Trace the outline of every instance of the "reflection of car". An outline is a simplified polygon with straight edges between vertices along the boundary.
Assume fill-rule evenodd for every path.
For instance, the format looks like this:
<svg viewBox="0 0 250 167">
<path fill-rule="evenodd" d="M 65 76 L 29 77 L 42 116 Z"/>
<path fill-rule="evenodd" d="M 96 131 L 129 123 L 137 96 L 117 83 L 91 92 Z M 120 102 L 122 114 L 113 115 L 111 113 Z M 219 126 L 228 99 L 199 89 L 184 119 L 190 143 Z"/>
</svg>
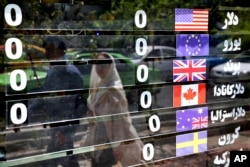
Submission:
<svg viewBox="0 0 250 167">
<path fill-rule="evenodd" d="M 138 64 L 144 61 L 147 61 L 144 59 L 156 59 L 163 60 L 164 58 L 171 57 L 175 57 L 176 55 L 176 49 L 172 47 L 164 46 L 160 46 L 157 45 L 153 46 L 147 46 L 147 51 L 145 55 L 141 56 L 136 53 L 132 53 L 127 56 L 135 63 Z"/>
<path fill-rule="evenodd" d="M 237 55 L 226 62 L 213 67 L 210 72 L 210 79 L 209 83 L 212 85 L 223 84 L 223 85 L 230 84 L 236 84 L 241 85 L 245 88 L 243 89 L 242 90 L 243 96 L 248 97 L 249 97 L 250 81 L 250 60 L 249 58 L 250 54 L 250 50 L 247 50 Z M 237 90 L 237 94 L 239 92 L 238 88 Z"/>
<path fill-rule="evenodd" d="M 226 62 L 213 67 L 210 72 L 210 75 L 211 79 L 216 79 L 219 81 L 220 79 L 223 83 L 223 80 L 230 80 L 228 81 L 237 80 L 245 80 L 250 79 L 250 57 L 249 59 L 250 54 L 250 50 L 247 50 L 239 54 Z"/>
<path fill-rule="evenodd" d="M 123 84 L 125 86 L 132 86 L 136 85 L 136 74 L 135 70 L 137 65 L 132 62 L 129 58 L 118 52 L 108 52 L 114 57 L 116 64 L 116 66 Z M 96 52 L 88 52 L 84 51 L 82 52 L 78 52 L 75 56 L 75 60 L 77 60 L 77 64 L 83 62 L 83 64 L 79 64 L 76 65 L 84 77 L 85 87 L 89 87 L 89 79 L 92 66 L 92 64 L 90 63 L 85 63 L 90 60 L 90 61 L 94 59 L 94 57 L 96 54 Z M 152 83 L 156 83 L 160 81 L 160 70 L 156 69 L 149 68 L 149 82 Z M 127 92 L 129 93 L 127 95 L 129 102 L 134 102 L 139 99 L 137 99 L 137 92 L 132 90 Z M 152 93 L 158 93 L 157 89 Z M 98 52 L 100 52 L 99 49 Z"/>
<path fill-rule="evenodd" d="M 9 91 L 9 93 L 11 92 L 10 85 L 10 81 L 7 79 L 10 78 L 10 74 L 13 70 L 18 69 L 23 69 L 26 75 L 27 79 L 27 89 L 24 91 L 29 91 L 41 84 L 46 76 L 47 73 L 46 70 L 36 65 L 35 64 L 34 62 L 47 60 L 44 56 L 45 50 L 42 48 L 38 46 L 34 45 L 23 45 L 23 49 L 22 56 L 20 59 L 12 61 L 13 60 L 8 59 L 6 55 L 2 51 L 1 53 L 2 63 L 0 71 L 0 93 L 4 93 L 5 89 Z M 20 78 L 18 76 L 17 78 L 17 82 L 20 82 Z M 5 63 L 7 68 L 4 69 Z M 46 67 L 45 63 L 44 64 Z"/>
<path fill-rule="evenodd" d="M 129 54 L 129 56 L 128 56 L 134 63 L 139 64 L 148 64 L 146 65 L 154 69 L 155 68 L 159 69 L 161 74 L 160 73 L 161 81 L 166 82 L 172 82 L 173 75 L 172 72 L 172 58 L 176 57 L 176 49 L 172 47 L 164 46 L 160 46 L 157 45 L 153 46 L 147 46 L 147 50 L 146 54 L 142 56 L 138 55 L 135 53 Z"/>
</svg>

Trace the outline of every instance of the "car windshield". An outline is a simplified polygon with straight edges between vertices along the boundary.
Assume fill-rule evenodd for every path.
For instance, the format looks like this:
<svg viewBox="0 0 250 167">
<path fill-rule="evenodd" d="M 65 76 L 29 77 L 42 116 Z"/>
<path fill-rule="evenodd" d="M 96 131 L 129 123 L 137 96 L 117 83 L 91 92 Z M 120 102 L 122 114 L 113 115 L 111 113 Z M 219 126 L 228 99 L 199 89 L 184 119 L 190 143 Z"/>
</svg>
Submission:
<svg viewBox="0 0 250 167">
<path fill-rule="evenodd" d="M 143 57 L 139 55 L 135 52 L 133 53 L 128 54 L 128 57 L 131 59 L 141 59 Z"/>
<path fill-rule="evenodd" d="M 128 58 L 133 59 L 140 59 L 144 56 L 139 55 L 135 52 L 130 53 L 126 54 L 128 55 Z M 151 51 L 149 50 L 151 49 L 147 48 L 147 52 L 146 55 Z M 140 49 L 142 50 L 142 46 Z"/>
<path fill-rule="evenodd" d="M 232 59 L 232 62 L 250 62 L 250 58 L 249 60 L 250 54 L 250 50 L 247 50 L 243 52 Z"/>
</svg>

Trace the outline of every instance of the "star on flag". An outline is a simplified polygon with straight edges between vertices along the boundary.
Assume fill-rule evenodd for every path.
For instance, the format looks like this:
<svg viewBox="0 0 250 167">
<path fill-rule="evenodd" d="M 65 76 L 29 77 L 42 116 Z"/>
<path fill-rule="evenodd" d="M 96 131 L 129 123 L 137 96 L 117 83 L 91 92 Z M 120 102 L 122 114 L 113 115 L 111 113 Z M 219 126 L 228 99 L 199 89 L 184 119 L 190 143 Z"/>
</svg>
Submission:
<svg viewBox="0 0 250 167">
<path fill-rule="evenodd" d="M 199 108 L 194 108 L 183 110 L 178 110 L 176 113 L 176 128 L 177 132 L 182 131 L 190 130 L 195 129 L 199 129 L 208 127 L 208 107 L 201 107 Z"/>
<path fill-rule="evenodd" d="M 180 8 L 176 8 L 175 11 L 175 31 L 207 31 L 208 29 L 208 9 L 192 9 Z"/>
<path fill-rule="evenodd" d="M 179 34 L 177 35 L 176 36 L 176 56 L 208 56 L 209 54 L 209 35 L 207 34 Z"/>
</svg>

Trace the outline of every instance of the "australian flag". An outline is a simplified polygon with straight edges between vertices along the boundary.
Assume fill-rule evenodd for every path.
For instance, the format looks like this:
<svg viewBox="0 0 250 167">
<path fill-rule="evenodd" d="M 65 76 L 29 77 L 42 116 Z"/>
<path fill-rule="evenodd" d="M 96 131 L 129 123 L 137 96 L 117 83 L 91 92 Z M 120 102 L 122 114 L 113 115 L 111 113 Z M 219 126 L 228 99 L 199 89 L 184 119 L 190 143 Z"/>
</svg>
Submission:
<svg viewBox="0 0 250 167">
<path fill-rule="evenodd" d="M 199 108 L 194 108 L 183 110 L 178 110 L 176 113 L 176 123 L 177 123 L 176 127 L 177 132 L 188 130 L 205 128 L 208 127 L 208 107 L 201 107 Z"/>
</svg>

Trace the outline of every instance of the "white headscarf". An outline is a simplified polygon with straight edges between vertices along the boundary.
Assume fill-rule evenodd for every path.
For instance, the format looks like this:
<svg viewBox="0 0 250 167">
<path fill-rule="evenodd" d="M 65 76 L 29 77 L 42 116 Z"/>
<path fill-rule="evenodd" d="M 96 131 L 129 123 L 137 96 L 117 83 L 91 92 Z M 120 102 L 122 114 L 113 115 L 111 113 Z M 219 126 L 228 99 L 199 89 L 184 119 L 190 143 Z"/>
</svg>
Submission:
<svg viewBox="0 0 250 167">
<path fill-rule="evenodd" d="M 98 55 L 104 54 L 109 56 L 112 62 L 105 78 L 100 78 L 96 72 L 96 65 L 93 65 L 91 73 L 90 84 L 90 94 L 88 100 L 88 107 L 92 112 L 93 116 L 97 116 L 113 114 L 121 114 L 124 116 L 117 118 L 111 118 L 111 120 L 104 120 L 102 126 L 89 126 L 89 133 L 85 141 L 86 146 L 98 144 L 108 142 L 106 141 L 113 142 L 122 141 L 130 139 L 136 139 L 129 144 L 119 145 L 118 147 L 112 148 L 114 152 L 123 156 L 118 160 L 122 165 L 120 166 L 129 166 L 141 163 L 141 155 L 143 144 L 140 140 L 138 140 L 139 137 L 135 129 L 132 124 L 132 121 L 127 108 L 127 101 L 119 75 L 116 69 L 114 58 L 108 53 L 103 52 Z M 97 150 L 94 155 L 96 161 L 99 162 L 99 155 L 101 155 L 104 150 Z M 103 134 L 105 128 L 106 138 Z M 99 104 L 103 102 L 105 104 Z"/>
<path fill-rule="evenodd" d="M 94 104 L 102 95 L 104 93 L 110 90 L 109 89 L 109 88 L 113 88 L 118 91 L 121 95 L 122 99 L 119 100 L 126 101 L 127 104 L 127 101 L 126 96 L 124 90 L 123 91 L 123 86 L 119 75 L 117 71 L 115 61 L 112 55 L 106 52 L 102 52 L 97 55 L 106 55 L 110 57 L 110 59 L 112 62 L 110 65 L 110 67 L 107 74 L 105 78 L 100 78 L 96 71 L 96 66 L 97 65 L 93 64 L 90 78 L 90 89 L 89 93 L 90 93 L 88 100 L 89 105 L 90 104 Z"/>
</svg>

